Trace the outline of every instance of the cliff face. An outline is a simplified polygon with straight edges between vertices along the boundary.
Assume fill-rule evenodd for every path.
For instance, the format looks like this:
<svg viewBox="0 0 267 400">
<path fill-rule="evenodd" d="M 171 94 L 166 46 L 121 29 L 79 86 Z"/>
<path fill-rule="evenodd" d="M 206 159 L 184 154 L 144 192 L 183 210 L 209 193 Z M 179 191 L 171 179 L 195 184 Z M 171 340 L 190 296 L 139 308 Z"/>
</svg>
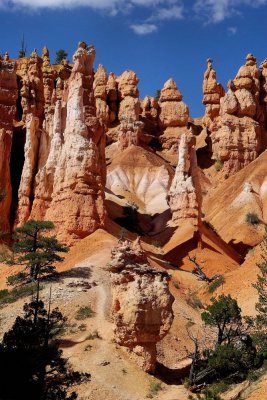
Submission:
<svg viewBox="0 0 267 400">
<path fill-rule="evenodd" d="M 148 266 L 145 254 L 140 245 L 138 239 L 133 244 L 127 241 L 119 243 L 112 251 L 112 259 L 107 268 L 111 271 L 112 279 L 112 285 L 113 301 L 112 312 L 114 323 L 114 336 L 117 343 L 128 349 L 139 366 L 146 372 L 154 372 L 157 358 L 156 347 L 157 342 L 163 339 L 170 329 L 173 319 L 172 303 L 174 299 L 169 290 L 168 283 L 170 276 L 166 273 L 152 268 Z"/>
<path fill-rule="evenodd" d="M 4 231 L 9 229 L 9 223 L 10 209 L 12 198 L 12 192 L 10 172 L 9 164 L 10 164 L 12 140 L 13 120 L 16 114 L 16 102 L 18 93 L 17 90 L 17 83 L 15 66 L 15 62 L 0 60 L 0 217 L 1 215 L 0 225 Z"/>
<path fill-rule="evenodd" d="M 124 213 L 128 203 L 134 203 L 141 215 L 143 232 L 157 232 L 171 220 L 171 225 L 179 228 L 181 221 L 189 221 L 195 226 L 200 225 L 203 185 L 211 186 L 237 172 L 257 158 L 267 147 L 267 60 L 263 61 L 259 70 L 254 55 L 248 54 L 245 65 L 240 68 L 234 80 L 229 81 L 227 94 L 218 81 L 210 58 L 203 82 L 203 102 L 206 108 L 204 118 L 196 120 L 190 118 L 189 110 L 173 78 L 166 81 L 157 100 L 149 95 L 140 101 L 138 88 L 139 80 L 134 70 L 126 70 L 119 77 L 112 73 L 108 74 L 101 64 L 94 72 L 95 49 L 81 41 L 70 65 L 65 59 L 60 65 L 51 65 L 48 48 L 44 48 L 40 58 L 35 49 L 30 56 L 11 61 L 7 53 L 0 63 L 0 195 L 1 229 L 9 230 L 31 218 L 38 219 L 48 219 L 54 222 L 60 238 L 71 243 L 105 226 L 106 212 L 103 191 L 107 191 L 107 206 L 111 217 L 116 221 L 125 217 Z M 221 162 L 222 170 L 214 179 L 214 167 L 212 173 L 212 159 Z M 108 167 L 108 176 L 106 185 L 106 163 Z"/>
<path fill-rule="evenodd" d="M 21 143 L 20 151 L 23 155 L 22 171 L 17 171 L 19 187 L 13 187 L 13 198 L 19 198 L 12 203 L 15 224 L 23 224 L 28 218 L 41 219 L 49 219 L 55 223 L 60 237 L 70 243 L 75 239 L 86 236 L 105 224 L 104 189 L 106 179 L 104 117 L 97 115 L 93 86 L 94 77 L 93 66 L 96 51 L 82 42 L 73 57 L 73 67 L 66 62 L 59 66 L 51 66 L 48 49 L 44 48 L 42 58 L 34 51 L 31 57 L 17 60 L 17 77 L 15 70 L 15 63 L 1 61 L 1 78 L 0 85 L 5 94 L 3 101 L 2 125 L 4 130 L 1 130 L 1 150 L 6 151 L 0 163 L 1 180 L 5 185 L 2 190 L 7 194 L 2 204 L 4 219 L 1 226 L 8 228 L 11 199 L 11 184 L 9 162 L 11 149 L 12 137 L 14 142 L 18 134 L 26 136 L 25 143 Z M 96 82 L 96 98 L 102 101 L 101 87 L 107 83 L 100 68 Z M 16 108 L 16 100 L 19 95 L 19 101 Z M 12 122 L 16 115 L 18 122 Z M 17 87 L 17 78 L 19 83 L 19 94 Z"/>
</svg>

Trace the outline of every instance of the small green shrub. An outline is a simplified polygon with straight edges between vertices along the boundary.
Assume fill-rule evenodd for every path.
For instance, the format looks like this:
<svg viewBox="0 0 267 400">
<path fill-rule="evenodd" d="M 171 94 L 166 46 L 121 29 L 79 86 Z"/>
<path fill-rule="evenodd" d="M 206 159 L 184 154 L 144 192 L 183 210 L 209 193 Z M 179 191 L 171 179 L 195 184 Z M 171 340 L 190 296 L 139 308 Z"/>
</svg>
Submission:
<svg viewBox="0 0 267 400">
<path fill-rule="evenodd" d="M 4 290 L 0 290 L 0 302 L 4 301 L 8 298 L 9 294 L 9 291 L 6 289 L 2 289 Z"/>
<path fill-rule="evenodd" d="M 248 373 L 247 377 L 248 381 L 253 382 L 257 381 L 262 375 L 262 372 L 260 371 L 254 370 L 250 370 Z"/>
<path fill-rule="evenodd" d="M 92 347 L 89 343 L 84 349 L 84 351 L 91 351 Z"/>
<path fill-rule="evenodd" d="M 253 225 L 255 225 L 259 224 L 260 221 L 258 215 L 254 212 L 248 212 L 245 219 L 246 223 Z"/>
<path fill-rule="evenodd" d="M 191 292 L 193 291 L 189 290 L 189 293 L 186 299 L 187 304 L 194 309 L 203 309 L 204 307 L 203 303 L 201 301 L 196 293 L 197 292 Z"/>
<path fill-rule="evenodd" d="M 99 331 L 95 330 L 87 336 L 86 339 L 87 340 L 101 339 L 101 337 L 98 332 Z"/>
<path fill-rule="evenodd" d="M 149 392 L 147 396 L 147 398 L 152 398 L 157 395 L 160 390 L 162 390 L 162 386 L 160 381 L 159 383 L 159 381 L 154 379 L 154 380 L 151 381 L 149 385 Z"/>
<path fill-rule="evenodd" d="M 82 324 L 78 326 L 78 329 L 81 331 L 86 331 L 86 324 Z"/>
<path fill-rule="evenodd" d="M 90 306 L 83 306 L 85 307 L 80 307 L 77 311 L 75 315 L 75 319 L 78 320 L 84 320 L 93 316 L 93 312 Z"/>
<path fill-rule="evenodd" d="M 219 159 L 218 158 L 215 162 L 214 167 L 215 165 L 215 170 L 218 172 L 222 170 L 224 165 L 223 161 L 222 161 Z"/>
<path fill-rule="evenodd" d="M 217 395 L 221 393 L 226 392 L 229 388 L 229 384 L 222 380 L 222 381 L 217 382 L 209 386 L 210 391 Z"/>
<path fill-rule="evenodd" d="M 21 298 L 26 297 L 32 295 L 37 292 L 37 287 L 36 283 L 28 283 L 12 289 L 13 290 L 9 290 L 5 289 L 0 291 L 0 305 L 2 305 L 15 302 L 16 301 Z M 42 285 L 40 285 L 39 290 L 40 290 L 44 289 Z"/>
<path fill-rule="evenodd" d="M 20 284 L 24 282 L 25 282 L 27 275 L 25 272 L 19 272 L 16 274 L 8 276 L 6 280 L 8 285 L 12 286 L 15 285 Z"/>
<path fill-rule="evenodd" d="M 225 277 L 222 275 L 209 284 L 208 288 L 208 292 L 211 294 L 215 292 L 215 290 L 221 286 L 225 283 Z"/>
</svg>

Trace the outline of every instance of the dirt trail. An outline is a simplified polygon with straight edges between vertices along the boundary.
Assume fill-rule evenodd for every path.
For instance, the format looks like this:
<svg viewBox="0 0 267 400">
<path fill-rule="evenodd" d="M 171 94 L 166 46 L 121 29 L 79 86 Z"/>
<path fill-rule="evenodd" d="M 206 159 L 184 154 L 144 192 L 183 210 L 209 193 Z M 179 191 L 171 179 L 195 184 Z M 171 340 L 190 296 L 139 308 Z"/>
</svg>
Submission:
<svg viewBox="0 0 267 400">
<path fill-rule="evenodd" d="M 81 268 L 93 264 L 91 280 L 97 282 L 97 286 L 84 293 L 80 299 L 79 303 L 89 304 L 90 301 L 94 306 L 94 317 L 89 319 L 86 332 L 81 333 L 72 337 L 71 340 L 78 342 L 75 346 L 65 349 L 64 354 L 69 357 L 74 367 L 80 370 L 90 372 L 92 376 L 92 381 L 88 384 L 83 386 L 80 395 L 81 400 L 89 400 L 93 399 L 102 400 L 142 400 L 146 399 L 149 392 L 149 384 L 154 378 L 140 370 L 132 360 L 127 352 L 113 341 L 113 325 L 109 315 L 111 304 L 111 298 L 109 274 L 105 267 L 109 259 L 109 252 L 105 248 L 105 252 L 100 254 L 94 254 L 82 262 L 76 263 L 75 268 Z M 189 394 L 183 386 L 168 385 L 162 384 L 162 390 L 153 398 L 161 400 L 186 400 Z M 85 340 L 89 332 L 97 331 L 101 339 Z M 91 346 L 89 352 L 85 350 L 88 345 Z"/>
</svg>

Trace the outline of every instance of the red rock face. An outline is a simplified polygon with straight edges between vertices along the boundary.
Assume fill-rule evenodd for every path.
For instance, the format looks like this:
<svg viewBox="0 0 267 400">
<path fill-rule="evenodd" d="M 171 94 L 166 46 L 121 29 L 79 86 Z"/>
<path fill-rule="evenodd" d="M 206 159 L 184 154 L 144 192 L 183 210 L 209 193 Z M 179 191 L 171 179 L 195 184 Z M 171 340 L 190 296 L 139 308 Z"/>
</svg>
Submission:
<svg viewBox="0 0 267 400">
<path fill-rule="evenodd" d="M 146 255 L 142 249 L 138 240 L 133 243 L 127 241 L 121 242 L 112 250 L 112 259 L 107 268 L 111 271 L 112 279 L 112 287 L 113 299 L 112 314 L 114 322 L 114 335 L 115 339 L 118 344 L 127 348 L 136 362 L 144 371 L 153 373 L 155 369 L 157 355 L 156 348 L 156 344 L 165 337 L 171 327 L 173 319 L 173 315 L 172 306 L 174 299 L 169 290 L 169 284 L 170 277 L 167 273 L 152 268 L 147 265 Z"/>
<path fill-rule="evenodd" d="M 11 181 L 9 165 L 10 161 L 12 141 L 13 119 L 15 118 L 16 110 L 16 102 L 18 94 L 17 87 L 17 82 L 15 66 L 14 62 L 0 60 L 0 217 L 1 215 L 0 224 L 1 229 L 5 230 L 9 230 L 9 218 L 11 202 Z"/>
</svg>

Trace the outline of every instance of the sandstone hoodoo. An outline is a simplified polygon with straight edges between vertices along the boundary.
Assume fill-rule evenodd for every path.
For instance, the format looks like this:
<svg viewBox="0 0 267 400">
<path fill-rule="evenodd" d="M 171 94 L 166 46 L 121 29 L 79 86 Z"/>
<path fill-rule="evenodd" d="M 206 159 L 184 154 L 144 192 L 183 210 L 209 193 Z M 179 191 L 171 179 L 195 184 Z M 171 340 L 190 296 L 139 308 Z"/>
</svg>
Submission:
<svg viewBox="0 0 267 400">
<path fill-rule="evenodd" d="M 159 102 L 160 110 L 159 117 L 159 121 L 162 128 L 175 127 L 179 127 L 187 126 L 188 121 L 189 117 L 189 112 L 188 107 L 182 100 L 182 95 L 178 89 L 176 84 L 173 79 L 169 79 L 164 85 L 160 95 Z"/>
<path fill-rule="evenodd" d="M 210 123 L 217 117 L 219 116 L 220 108 L 220 98 L 225 95 L 224 89 L 221 84 L 217 83 L 216 72 L 213 68 L 213 60 L 209 58 L 207 61 L 207 69 L 204 75 L 203 88 L 203 103 L 205 106 L 205 113 L 204 122 L 207 127 L 209 127 Z"/>
<path fill-rule="evenodd" d="M 4 228 L 8 228 L 10 223 L 22 224 L 30 218 L 39 219 L 49 219 L 55 223 L 57 229 L 60 225 L 60 236 L 70 243 L 93 232 L 97 229 L 105 225 L 104 189 L 106 176 L 105 155 L 105 128 L 108 117 L 108 108 L 105 102 L 106 98 L 105 92 L 107 79 L 103 67 L 99 67 L 93 91 L 94 74 L 93 69 L 95 49 L 80 41 L 78 49 L 74 55 L 71 74 L 66 72 L 71 70 L 69 65 L 63 65 L 58 68 L 50 64 L 49 51 L 45 46 L 41 59 L 34 50 L 29 58 L 18 59 L 19 98 L 17 87 L 17 80 L 14 63 L 1 61 L 2 87 L 8 95 L 3 98 L 3 110 L 7 111 L 2 117 L 4 130 L 1 136 L 6 151 L 1 160 L 1 174 L 5 174 L 1 180 L 4 184 L 5 197 L 1 204 L 4 218 L 2 222 Z M 21 147 L 18 151 L 23 152 L 21 170 L 15 171 L 11 164 L 11 180 L 9 176 L 9 163 L 12 139 L 15 150 L 18 139 L 26 136 L 25 143 L 20 139 Z M 10 221 L 11 195 L 11 183 L 13 179 L 12 196 L 13 200 Z M 94 89 L 98 103 L 95 102 Z"/>
<path fill-rule="evenodd" d="M 147 264 L 146 256 L 138 240 L 133 243 L 127 241 L 119 242 L 117 246 L 112 250 L 112 261 L 107 265 L 112 277 L 112 293 L 113 297 L 112 314 L 114 322 L 114 335 L 115 339 L 118 344 L 127 348 L 130 352 L 137 363 L 144 371 L 153 373 L 155 369 L 157 355 L 156 348 L 156 344 L 165 337 L 171 327 L 173 319 L 172 304 L 174 299 L 170 292 L 168 283 L 171 277 L 167 273 L 151 267 Z"/>
<path fill-rule="evenodd" d="M 180 137 L 183 133 L 188 132 L 187 128 L 189 120 L 189 111 L 188 107 L 182 100 L 182 95 L 178 89 L 176 84 L 173 79 L 169 79 L 164 85 L 160 95 L 159 102 L 159 117 L 158 121 L 159 127 L 161 131 L 160 140 L 163 150 L 167 152 L 172 155 L 176 155 L 177 157 L 178 151 L 179 141 Z"/>
<path fill-rule="evenodd" d="M 150 89 L 156 96 L 139 96 L 139 77 L 128 65 L 124 72 L 110 72 L 101 64 L 94 66 L 96 54 L 95 47 L 80 41 L 72 59 L 53 64 L 53 56 L 45 45 L 41 56 L 35 50 L 27 56 L 21 48 L 19 59 L 11 59 L 7 53 L 0 57 L 0 303 L 1 310 L 0 353 L 8 362 L 0 361 L 0 377 L 14 351 L 13 333 L 7 335 L 25 299 L 27 304 L 25 319 L 17 318 L 12 329 L 31 329 L 30 342 L 37 326 L 32 308 L 43 302 L 34 302 L 36 291 L 41 290 L 39 298 L 60 308 L 55 313 L 61 335 L 57 343 L 71 370 L 82 372 L 80 384 L 72 394 L 73 380 L 64 395 L 54 373 L 53 360 L 41 370 L 50 378 L 56 396 L 94 400 L 139 400 L 152 397 L 160 400 L 217 397 L 224 379 L 239 392 L 237 381 L 251 387 L 241 397 L 247 400 L 265 399 L 265 394 L 251 397 L 267 380 L 263 362 L 266 357 L 266 324 L 256 331 L 266 319 L 266 309 L 254 305 L 266 297 L 267 151 L 267 59 L 258 67 L 254 56 L 250 53 L 234 79 L 228 82 L 227 93 L 218 82 L 212 59 L 208 59 L 203 83 L 202 116 L 192 117 L 174 80 L 169 78 L 161 90 Z M 44 383 L 39 375 L 39 363 L 44 353 L 42 346 L 36 374 L 12 376 L 12 367 L 17 363 L 10 363 L 10 380 L 19 378 L 35 385 L 37 376 L 43 391 Z M 39 322 L 47 330 L 51 314 L 40 308 Z M 196 85 L 190 74 L 191 87 L 185 84 L 186 98 L 201 96 L 191 89 Z M 9 393 L 10 383 L 4 396 L 1 382 L 0 399 L 20 400 L 21 392 L 16 398 Z M 22 342 L 23 357 L 19 351 L 17 359 L 28 362 L 28 352 Z M 36 396 L 29 390 L 29 400 L 39 400 L 49 395 Z M 221 395 L 223 399 L 237 398 L 229 392 Z M 223 309 L 222 333 L 217 325 Z M 250 327 L 241 315 L 250 316 Z M 50 342 L 55 344 L 53 319 L 53 330 Z M 69 320 L 66 326 L 61 309 Z M 232 313 L 229 324 L 223 319 Z M 92 378 L 84 381 L 83 372 Z M 184 377 L 189 386 L 181 384 Z M 253 380 L 260 376 L 259 384 Z M 71 372 L 70 379 L 77 376 Z"/>
<path fill-rule="evenodd" d="M 260 78 L 261 72 L 257 67 L 255 57 L 250 53 L 246 60 L 246 64 L 239 69 L 235 79 L 228 82 L 228 91 L 225 96 L 220 99 L 220 117 L 211 128 L 211 136 L 213 144 L 213 155 L 223 163 L 223 171 L 227 176 L 238 171 L 255 159 L 259 154 L 262 147 L 263 128 L 262 119 L 263 111 L 260 102 Z"/>
<path fill-rule="evenodd" d="M 171 225 L 178 226 L 184 221 L 188 221 L 197 226 L 200 224 L 201 218 L 201 210 L 202 198 L 198 167 L 197 162 L 195 143 L 195 136 L 183 134 L 180 140 L 178 156 L 178 162 L 175 173 L 168 195 L 168 201 L 172 214 L 172 218 Z"/>
<path fill-rule="evenodd" d="M 81 42 L 73 57 L 73 68 L 68 83 L 66 98 L 66 120 L 56 121 L 55 126 L 62 132 L 55 132 L 54 145 L 50 149 L 55 151 L 56 155 L 50 153 L 48 157 L 49 168 L 53 170 L 51 163 L 52 159 L 56 162 L 54 169 L 54 177 L 47 180 L 50 184 L 52 178 L 54 182 L 51 194 L 51 201 L 48 207 L 45 218 L 55 222 L 60 228 L 64 235 L 69 236 L 74 239 L 84 237 L 99 228 L 104 226 L 105 220 L 104 195 L 105 173 L 104 155 L 105 147 L 105 139 L 104 128 L 101 121 L 97 119 L 95 101 L 93 94 L 93 64 L 95 56 L 95 51 L 93 47 Z M 34 205 L 32 216 L 36 218 Z M 63 140 L 60 144 L 61 135 L 63 135 Z M 62 114 L 58 113 L 59 118 L 62 118 Z M 41 179 L 39 185 L 43 185 Z"/>
<path fill-rule="evenodd" d="M 107 104 L 107 92 L 106 88 L 108 80 L 108 76 L 107 76 L 105 68 L 100 64 L 94 76 L 94 81 L 93 85 L 94 91 L 94 95 L 96 103 L 96 116 L 104 122 L 102 123 L 108 124 L 109 122 L 109 108 Z"/>
</svg>

